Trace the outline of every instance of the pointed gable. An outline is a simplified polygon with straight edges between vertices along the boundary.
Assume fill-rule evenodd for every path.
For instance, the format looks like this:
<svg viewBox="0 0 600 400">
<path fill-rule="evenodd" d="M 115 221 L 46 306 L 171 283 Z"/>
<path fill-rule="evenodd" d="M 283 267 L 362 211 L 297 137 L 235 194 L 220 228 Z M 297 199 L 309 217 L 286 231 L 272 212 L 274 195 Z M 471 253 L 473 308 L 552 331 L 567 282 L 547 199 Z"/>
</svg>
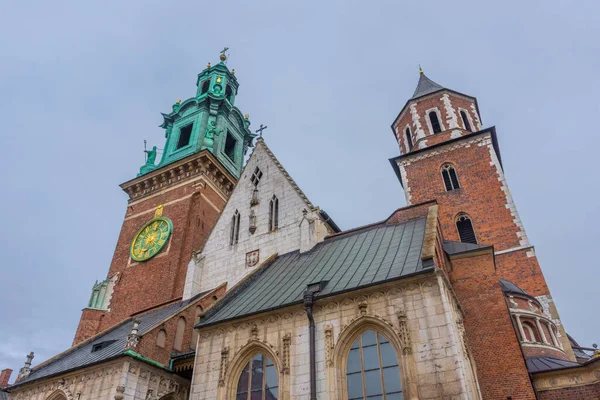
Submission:
<svg viewBox="0 0 600 400">
<path fill-rule="evenodd" d="M 253 271 L 272 255 L 288 253 L 292 251 L 310 248 L 338 229 L 335 224 L 327 219 L 326 214 L 312 204 L 268 147 L 260 137 L 221 215 L 203 248 L 191 261 L 188 268 L 184 293 L 184 298 L 190 297 L 206 288 L 213 288 L 225 282 L 231 287 Z"/>
</svg>

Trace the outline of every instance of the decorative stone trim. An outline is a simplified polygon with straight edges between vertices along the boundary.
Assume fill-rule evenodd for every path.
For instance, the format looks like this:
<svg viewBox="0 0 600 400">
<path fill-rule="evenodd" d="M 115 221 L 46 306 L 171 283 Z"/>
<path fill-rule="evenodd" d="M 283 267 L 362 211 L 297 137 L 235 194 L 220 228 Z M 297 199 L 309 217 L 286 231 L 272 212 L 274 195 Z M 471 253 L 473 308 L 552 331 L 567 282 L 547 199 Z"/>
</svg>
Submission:
<svg viewBox="0 0 600 400">
<path fill-rule="evenodd" d="M 412 348 L 410 334 L 407 324 L 407 316 L 405 311 L 402 309 L 397 312 L 399 328 L 399 335 L 402 348 L 402 352 L 404 355 L 408 355 L 412 354 Z"/>
<path fill-rule="evenodd" d="M 333 360 L 332 358 L 334 346 L 333 339 L 333 327 L 330 323 L 325 326 L 325 359 L 327 367 L 333 367 Z"/>
<path fill-rule="evenodd" d="M 290 372 L 290 351 L 291 339 L 291 335 L 290 333 L 286 333 L 283 338 L 283 360 L 282 373 L 285 374 L 289 374 Z"/>
<path fill-rule="evenodd" d="M 197 176 L 204 176 L 218 188 L 223 196 L 228 198 L 236 182 L 235 178 L 224 169 L 220 165 L 214 156 L 207 149 L 175 162 L 166 165 L 154 171 L 124 183 L 119 186 L 129 195 L 129 201 L 137 200 L 157 192 L 171 184 L 185 181 Z"/>
<path fill-rule="evenodd" d="M 595 362 L 589 362 L 581 366 L 557 371 L 541 372 L 533 374 L 534 385 L 537 391 L 555 390 L 565 388 L 591 385 L 600 383 L 600 363 L 597 359 Z"/>
<path fill-rule="evenodd" d="M 225 380 L 228 368 L 229 360 L 229 347 L 225 346 L 221 352 L 221 362 L 220 367 L 219 382 L 219 386 L 221 387 L 225 386 Z"/>
</svg>

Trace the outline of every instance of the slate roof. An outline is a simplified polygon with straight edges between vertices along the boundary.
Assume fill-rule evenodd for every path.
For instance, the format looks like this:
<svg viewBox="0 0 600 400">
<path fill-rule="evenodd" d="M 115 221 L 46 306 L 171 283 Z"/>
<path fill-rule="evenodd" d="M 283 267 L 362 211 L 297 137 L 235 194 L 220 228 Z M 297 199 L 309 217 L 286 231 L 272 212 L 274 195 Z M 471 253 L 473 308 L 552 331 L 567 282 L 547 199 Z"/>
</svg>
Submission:
<svg viewBox="0 0 600 400">
<path fill-rule="evenodd" d="M 443 246 L 444 251 L 449 255 L 454 255 L 481 249 L 489 248 L 491 246 L 469 243 L 458 242 L 452 241 L 444 241 Z"/>
<path fill-rule="evenodd" d="M 529 294 L 512 282 L 499 278 L 502 290 L 505 293 L 510 293 L 519 294 L 531 297 Z"/>
<path fill-rule="evenodd" d="M 445 89 L 445 88 L 428 78 L 425 74 L 421 72 L 417 86 L 411 98 L 411 100 Z"/>
<path fill-rule="evenodd" d="M 404 277 L 433 269 L 432 263 L 422 264 L 421 257 L 425 228 L 425 217 L 394 225 L 382 224 L 335 236 L 320 243 L 310 251 L 303 253 L 295 251 L 278 257 L 258 271 L 236 289 L 232 290 L 204 315 L 198 326 L 200 327 L 301 303 L 304 291 L 309 284 L 325 281 L 329 281 L 316 299 Z"/>
<path fill-rule="evenodd" d="M 526 364 L 529 372 L 532 373 L 548 371 L 558 369 L 577 367 L 581 365 L 581 364 L 574 362 L 560 359 L 553 357 L 536 357 L 532 358 L 526 359 Z"/>
<path fill-rule="evenodd" d="M 81 345 L 68 350 L 46 364 L 34 368 L 28 377 L 19 381 L 18 385 L 35 380 L 68 371 L 69 370 L 109 360 L 124 353 L 127 336 L 131 331 L 134 319 L 140 320 L 139 330 L 139 334 L 142 335 L 155 325 L 160 322 L 177 313 L 184 307 L 210 292 L 206 291 L 199 294 L 190 299 L 169 305 L 136 317 L 130 318 L 112 329 Z M 91 351 L 93 346 L 100 343 L 114 340 L 114 342 L 99 350 L 94 352 Z"/>
</svg>

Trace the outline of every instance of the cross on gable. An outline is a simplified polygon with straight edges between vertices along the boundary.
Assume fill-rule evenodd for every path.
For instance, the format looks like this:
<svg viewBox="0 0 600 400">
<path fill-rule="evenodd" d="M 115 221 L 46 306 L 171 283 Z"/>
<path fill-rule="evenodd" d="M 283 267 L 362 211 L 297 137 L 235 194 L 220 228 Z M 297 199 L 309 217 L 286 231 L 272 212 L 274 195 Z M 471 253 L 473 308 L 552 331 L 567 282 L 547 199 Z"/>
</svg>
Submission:
<svg viewBox="0 0 600 400">
<path fill-rule="evenodd" d="M 262 137 L 262 134 L 263 130 L 267 129 L 267 126 L 263 126 L 263 124 L 261 124 L 259 128 L 254 132 L 259 133 L 260 137 Z"/>
</svg>

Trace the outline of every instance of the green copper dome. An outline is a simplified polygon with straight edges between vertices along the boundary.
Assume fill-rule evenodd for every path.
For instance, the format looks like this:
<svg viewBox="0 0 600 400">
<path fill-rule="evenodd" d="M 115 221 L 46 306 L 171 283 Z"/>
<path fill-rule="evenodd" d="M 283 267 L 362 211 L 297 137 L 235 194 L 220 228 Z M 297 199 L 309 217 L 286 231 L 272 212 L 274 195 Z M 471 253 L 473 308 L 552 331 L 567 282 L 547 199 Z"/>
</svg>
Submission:
<svg viewBox="0 0 600 400">
<path fill-rule="evenodd" d="M 149 152 L 146 164 L 141 167 L 138 176 L 142 175 L 205 149 L 213 153 L 231 174 L 237 178 L 241 173 L 244 157 L 255 136 L 249 129 L 250 122 L 234 104 L 239 85 L 234 70 L 230 71 L 224 62 L 226 58 L 222 53 L 221 62 L 213 66 L 209 65 L 198 75 L 196 95 L 184 101 L 179 100 L 173 105 L 170 113 L 162 113 L 163 123 L 159 126 L 165 130 L 166 141 L 160 162 L 155 165 L 156 151 L 156 146 Z"/>
</svg>

